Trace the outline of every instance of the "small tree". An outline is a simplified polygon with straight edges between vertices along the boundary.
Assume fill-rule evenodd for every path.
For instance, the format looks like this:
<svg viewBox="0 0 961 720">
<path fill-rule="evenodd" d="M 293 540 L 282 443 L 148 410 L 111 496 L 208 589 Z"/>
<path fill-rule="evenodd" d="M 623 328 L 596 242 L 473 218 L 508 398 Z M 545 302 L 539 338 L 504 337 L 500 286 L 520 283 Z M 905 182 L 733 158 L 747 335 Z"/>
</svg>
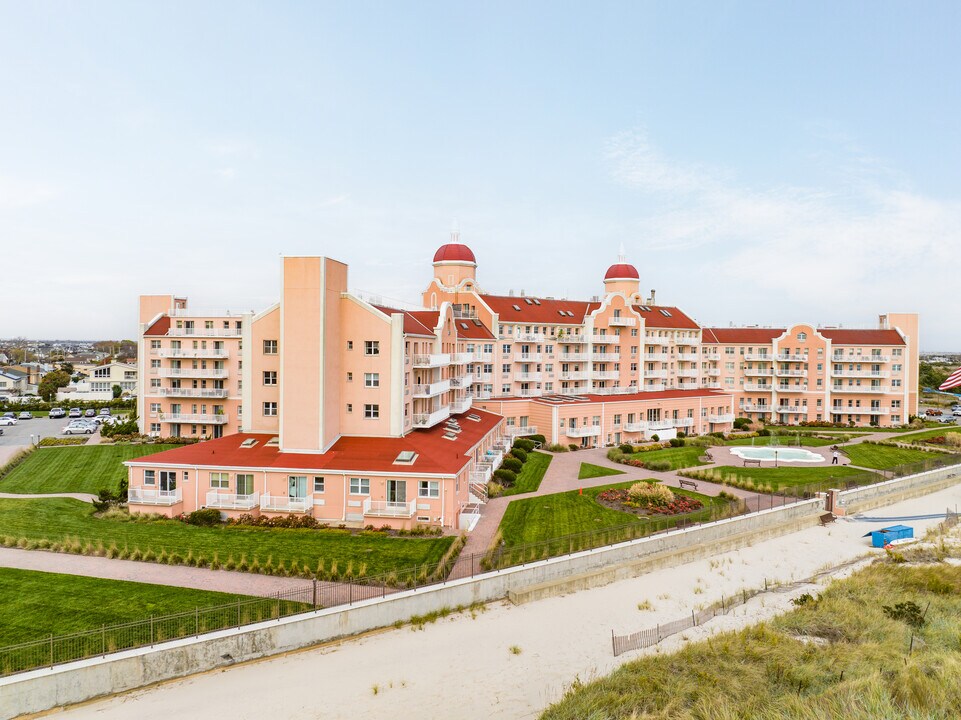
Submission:
<svg viewBox="0 0 961 720">
<path fill-rule="evenodd" d="M 114 384 L 112 387 L 112 397 L 115 399 L 119 399 L 123 393 L 121 385 Z"/>
<path fill-rule="evenodd" d="M 41 380 L 38 389 L 38 393 L 42 398 L 48 402 L 55 398 L 58 389 L 67 386 L 70 382 L 70 375 L 62 370 L 57 370 L 46 374 Z"/>
</svg>

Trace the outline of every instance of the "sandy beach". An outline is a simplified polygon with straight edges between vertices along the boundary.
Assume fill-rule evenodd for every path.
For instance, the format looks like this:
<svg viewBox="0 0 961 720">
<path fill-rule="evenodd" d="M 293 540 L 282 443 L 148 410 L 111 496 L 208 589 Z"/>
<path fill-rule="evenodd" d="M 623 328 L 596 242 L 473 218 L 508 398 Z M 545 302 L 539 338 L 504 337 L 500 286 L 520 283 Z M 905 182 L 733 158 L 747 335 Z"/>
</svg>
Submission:
<svg viewBox="0 0 961 720">
<path fill-rule="evenodd" d="M 602 587 L 515 607 L 504 600 L 479 611 L 453 615 L 419 629 L 393 629 L 323 647 L 211 672 L 71 708 L 62 714 L 70 718 L 161 720 L 202 717 L 313 719 L 318 718 L 388 718 L 399 720 L 434 718 L 533 718 L 561 696 L 576 678 L 585 681 L 604 674 L 642 654 L 634 651 L 614 659 L 611 649 L 611 630 L 624 634 L 674 620 L 721 598 L 768 582 L 798 580 L 858 557 L 876 554 L 860 536 L 881 524 L 841 521 L 827 527 L 816 527 L 694 562 Z M 643 653 L 667 652 L 681 643 L 762 620 L 790 608 L 790 599 L 806 589 L 785 593 L 767 593 L 700 628 L 680 634 Z M 890 516 L 943 512 L 946 507 L 961 506 L 961 484 L 930 495 L 871 511 L 869 515 Z M 918 536 L 938 521 L 910 521 Z"/>
</svg>

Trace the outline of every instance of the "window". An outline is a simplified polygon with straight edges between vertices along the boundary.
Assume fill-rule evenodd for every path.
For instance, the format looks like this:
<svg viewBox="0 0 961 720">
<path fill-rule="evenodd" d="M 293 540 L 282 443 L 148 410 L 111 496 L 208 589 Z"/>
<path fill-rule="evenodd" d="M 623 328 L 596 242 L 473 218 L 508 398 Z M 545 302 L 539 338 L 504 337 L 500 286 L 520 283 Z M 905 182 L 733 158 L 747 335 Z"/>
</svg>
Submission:
<svg viewBox="0 0 961 720">
<path fill-rule="evenodd" d="M 364 417 L 367 419 L 375 419 L 379 418 L 379 404 L 364 404 Z"/>
<path fill-rule="evenodd" d="M 353 408 L 351 403 L 348 403 L 346 406 L 346 411 L 348 414 L 352 413 Z"/>
<path fill-rule="evenodd" d="M 374 356 L 379 355 L 379 341 L 367 340 L 369 341 L 365 341 L 365 355 L 370 356 Z"/>
<path fill-rule="evenodd" d="M 144 470 L 144 476 L 143 481 L 144 485 L 156 485 L 156 476 L 154 470 Z"/>
<path fill-rule="evenodd" d="M 263 415 L 268 417 L 272 417 L 277 416 L 277 402 L 263 402 Z"/>
<path fill-rule="evenodd" d="M 150 412 L 151 416 L 155 416 L 161 411 L 161 407 L 160 403 L 150 403 Z"/>
<path fill-rule="evenodd" d="M 325 490 L 325 481 L 324 477 L 318 476 L 313 477 L 313 493 L 323 493 Z"/>
<path fill-rule="evenodd" d="M 353 495 L 370 495 L 370 480 L 365 478 L 350 478 L 349 483 L 349 492 Z"/>
<path fill-rule="evenodd" d="M 807 334 L 803 332 L 799 332 L 796 337 L 797 341 L 800 342 L 805 342 L 807 338 Z"/>
<path fill-rule="evenodd" d="M 419 486 L 418 497 L 423 498 L 439 498 L 439 481 L 420 481 Z"/>
<path fill-rule="evenodd" d="M 263 340 L 263 350 L 264 354 L 272 355 L 277 354 L 277 340 Z"/>
<path fill-rule="evenodd" d="M 353 344 L 352 340 L 348 340 L 347 343 L 347 350 L 349 351 L 353 350 Z"/>
<path fill-rule="evenodd" d="M 364 375 L 365 387 L 372 388 L 379 387 L 379 373 L 365 373 Z"/>
<path fill-rule="evenodd" d="M 221 472 L 210 472 L 210 488 L 215 489 L 229 489 L 229 473 Z"/>
<path fill-rule="evenodd" d="M 349 371 L 347 373 L 347 382 L 352 382 L 353 378 L 353 373 Z"/>
<path fill-rule="evenodd" d="M 273 386 L 277 385 L 277 371 L 263 371 L 263 384 L 266 386 Z"/>
<path fill-rule="evenodd" d="M 161 347 L 161 341 L 159 340 L 151 340 L 151 349 L 154 350 L 159 350 Z"/>
<path fill-rule="evenodd" d="M 161 424 L 159 423 L 151 423 L 150 426 L 150 432 L 153 433 L 160 433 L 161 431 Z"/>
</svg>

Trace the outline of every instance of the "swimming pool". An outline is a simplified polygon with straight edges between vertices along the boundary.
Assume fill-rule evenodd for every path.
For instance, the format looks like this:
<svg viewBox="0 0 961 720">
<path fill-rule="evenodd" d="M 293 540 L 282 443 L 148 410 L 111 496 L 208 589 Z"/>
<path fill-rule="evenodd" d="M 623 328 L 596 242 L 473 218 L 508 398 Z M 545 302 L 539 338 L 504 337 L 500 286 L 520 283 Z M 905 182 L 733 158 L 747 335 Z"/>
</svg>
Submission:
<svg viewBox="0 0 961 720">
<path fill-rule="evenodd" d="M 731 453 L 739 458 L 747 460 L 774 461 L 812 463 L 825 462 L 824 458 L 820 455 L 805 449 L 796 448 L 766 447 L 731 447 Z"/>
</svg>

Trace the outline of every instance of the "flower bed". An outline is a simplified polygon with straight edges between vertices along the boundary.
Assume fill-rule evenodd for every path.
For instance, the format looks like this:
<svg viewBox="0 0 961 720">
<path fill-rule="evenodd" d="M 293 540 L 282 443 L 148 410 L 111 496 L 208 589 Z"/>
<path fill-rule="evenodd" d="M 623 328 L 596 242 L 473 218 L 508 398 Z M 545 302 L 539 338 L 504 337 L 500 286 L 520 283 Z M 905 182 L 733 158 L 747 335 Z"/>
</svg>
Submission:
<svg viewBox="0 0 961 720">
<path fill-rule="evenodd" d="M 612 509 L 637 515 L 646 515 L 655 514 L 669 516 L 689 513 L 702 509 L 703 505 L 699 500 L 683 495 L 672 493 L 673 499 L 669 502 L 663 504 L 650 500 L 638 500 L 632 497 L 630 490 L 621 488 L 606 490 L 598 494 L 597 499 L 601 504 Z"/>
</svg>

